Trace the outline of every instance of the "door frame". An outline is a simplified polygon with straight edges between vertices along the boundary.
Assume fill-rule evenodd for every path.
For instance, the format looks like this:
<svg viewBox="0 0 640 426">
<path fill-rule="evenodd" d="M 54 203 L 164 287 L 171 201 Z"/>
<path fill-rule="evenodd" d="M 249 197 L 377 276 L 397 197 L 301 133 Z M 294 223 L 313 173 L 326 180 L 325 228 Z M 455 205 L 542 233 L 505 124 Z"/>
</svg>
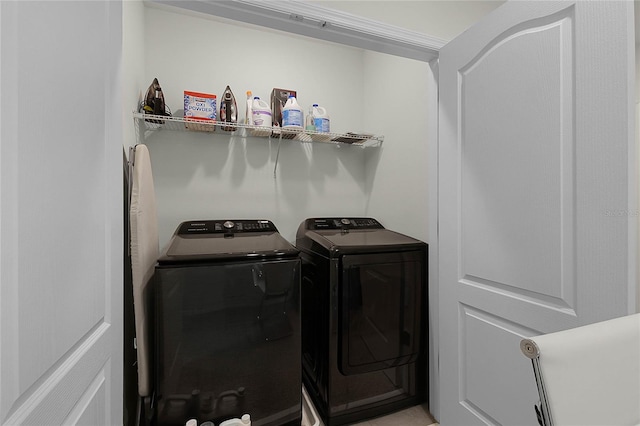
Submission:
<svg viewBox="0 0 640 426">
<path fill-rule="evenodd" d="M 222 2 L 214 0 L 195 1 L 173 0 L 151 0 L 146 4 L 168 11 L 191 14 L 196 13 L 260 26 L 363 49 L 412 59 L 428 63 L 432 72 L 424 77 L 428 79 L 428 106 L 430 127 L 427 134 L 429 175 L 427 216 L 429 237 L 428 261 L 429 345 L 429 410 L 435 418 L 439 417 L 439 382 L 438 363 L 439 351 L 438 328 L 439 301 L 438 296 L 438 63 L 439 49 L 449 41 L 315 4 L 297 1 L 236 0 L 232 2 Z"/>
<path fill-rule="evenodd" d="M 202 13 L 282 31 L 368 50 L 429 62 L 438 58 L 439 50 L 448 41 L 446 40 L 326 7 L 301 1 L 236 0 L 232 2 L 221 2 L 217 0 L 188 1 L 180 0 L 149 0 L 150 5 L 175 11 L 176 9 Z"/>
</svg>

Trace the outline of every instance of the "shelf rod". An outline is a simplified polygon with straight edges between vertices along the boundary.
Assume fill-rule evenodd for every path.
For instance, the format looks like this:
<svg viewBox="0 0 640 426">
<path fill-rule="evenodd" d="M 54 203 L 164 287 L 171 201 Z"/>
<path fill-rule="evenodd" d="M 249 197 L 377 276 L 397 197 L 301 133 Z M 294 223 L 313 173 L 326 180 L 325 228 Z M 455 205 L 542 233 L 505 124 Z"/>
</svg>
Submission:
<svg viewBox="0 0 640 426">
<path fill-rule="evenodd" d="M 274 171 L 273 176 L 275 180 L 276 177 L 276 173 L 278 164 L 280 149 L 281 144 L 282 140 L 282 133 L 280 133 L 279 136 L 279 140 L 278 144 L 276 157 L 274 167 Z"/>
</svg>

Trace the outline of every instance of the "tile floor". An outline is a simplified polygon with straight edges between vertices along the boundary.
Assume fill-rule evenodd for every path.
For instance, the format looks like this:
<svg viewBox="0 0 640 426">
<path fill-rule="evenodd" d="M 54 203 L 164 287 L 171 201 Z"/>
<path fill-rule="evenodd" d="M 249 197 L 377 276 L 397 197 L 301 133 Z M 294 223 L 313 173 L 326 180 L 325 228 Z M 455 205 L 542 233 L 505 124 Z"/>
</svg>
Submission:
<svg viewBox="0 0 640 426">
<path fill-rule="evenodd" d="M 426 404 L 415 406 L 384 416 L 367 420 L 356 424 L 353 426 L 422 426 L 437 425 L 434 419 L 431 415 L 426 407 Z"/>
<path fill-rule="evenodd" d="M 366 420 L 350 425 L 353 426 L 439 426 L 429 411 L 426 404 L 417 405 L 398 411 L 394 413 Z M 302 426 L 308 426 L 313 424 L 323 426 L 324 425 L 311 401 L 305 388 L 303 386 L 303 411 Z"/>
</svg>

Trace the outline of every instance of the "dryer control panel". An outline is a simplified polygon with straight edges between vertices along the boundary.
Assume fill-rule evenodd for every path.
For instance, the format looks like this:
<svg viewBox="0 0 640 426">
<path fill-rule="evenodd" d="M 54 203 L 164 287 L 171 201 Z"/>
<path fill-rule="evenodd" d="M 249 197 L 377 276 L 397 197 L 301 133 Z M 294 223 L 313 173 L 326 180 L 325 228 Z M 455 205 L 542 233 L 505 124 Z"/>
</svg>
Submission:
<svg viewBox="0 0 640 426">
<path fill-rule="evenodd" d="M 214 234 L 242 233 L 261 232 L 279 232 L 271 221 L 265 220 L 203 220 L 201 221 L 188 221 L 182 223 L 178 231 L 178 235 Z"/>
<path fill-rule="evenodd" d="M 328 230 L 351 229 L 384 229 L 384 227 L 376 220 L 372 218 L 314 218 L 312 219 L 307 219 L 306 224 L 306 228 L 310 230 Z"/>
</svg>

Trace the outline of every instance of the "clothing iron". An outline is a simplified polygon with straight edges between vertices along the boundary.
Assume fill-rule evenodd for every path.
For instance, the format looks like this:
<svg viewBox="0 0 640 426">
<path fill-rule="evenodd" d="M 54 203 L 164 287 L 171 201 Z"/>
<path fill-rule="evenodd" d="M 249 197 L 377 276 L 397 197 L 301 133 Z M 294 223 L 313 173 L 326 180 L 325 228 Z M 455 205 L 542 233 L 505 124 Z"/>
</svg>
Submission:
<svg viewBox="0 0 640 426">
<path fill-rule="evenodd" d="M 220 121 L 224 123 L 230 123 L 237 124 L 237 106 L 235 98 L 229 86 L 225 86 L 227 87 L 223 93 L 222 98 L 220 104 Z M 222 127 L 222 130 L 228 131 L 232 131 L 236 129 L 236 125 L 226 125 Z"/>
<path fill-rule="evenodd" d="M 157 78 L 154 78 L 146 93 L 142 106 L 142 109 L 145 114 L 150 114 L 164 116 L 171 116 L 171 115 L 166 106 L 161 86 L 160 86 Z M 159 124 L 163 124 L 164 120 L 155 120 L 147 119 L 148 122 Z"/>
</svg>

